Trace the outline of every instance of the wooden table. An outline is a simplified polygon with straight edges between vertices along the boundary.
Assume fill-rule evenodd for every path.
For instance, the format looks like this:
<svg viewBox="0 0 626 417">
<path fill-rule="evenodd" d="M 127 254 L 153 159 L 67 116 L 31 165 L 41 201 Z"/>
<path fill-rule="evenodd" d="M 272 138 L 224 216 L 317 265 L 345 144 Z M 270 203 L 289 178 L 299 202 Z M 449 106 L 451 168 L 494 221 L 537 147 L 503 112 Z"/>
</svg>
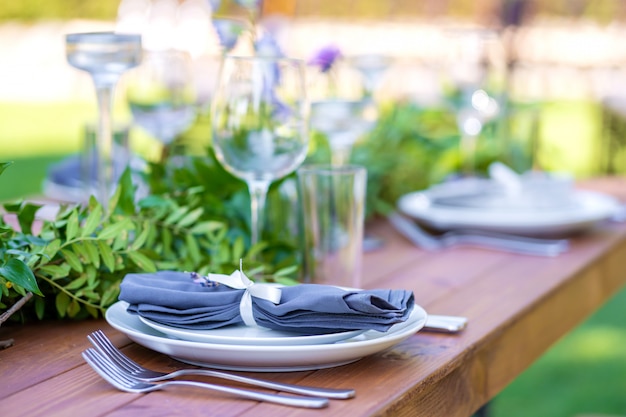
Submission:
<svg viewBox="0 0 626 417">
<path fill-rule="evenodd" d="M 556 258 L 542 258 L 468 248 L 429 253 L 412 246 L 381 221 L 371 231 L 387 241 L 384 250 L 367 254 L 365 261 L 364 287 L 406 288 L 414 291 L 417 302 L 432 314 L 462 315 L 469 318 L 468 328 L 459 336 L 419 332 L 397 346 L 349 365 L 317 371 L 256 375 L 281 381 L 331 387 L 351 387 L 357 390 L 356 398 L 345 401 L 336 400 L 325 410 L 304 410 L 224 397 L 197 389 L 175 389 L 143 395 L 130 394 L 117 391 L 98 376 L 83 361 L 80 352 L 89 346 L 86 335 L 96 329 L 102 329 L 129 355 L 147 366 L 170 371 L 183 365 L 169 358 L 141 347 L 111 328 L 105 321 L 57 322 L 0 328 L 0 339 L 13 337 L 17 345 L 0 352 L 0 413 L 3 417 L 18 416 L 196 416 L 468 416 L 492 398 L 542 354 L 547 348 L 599 307 L 626 282 L 626 224 L 606 223 L 586 235 L 573 239 L 571 251 Z M 601 181 L 587 184 L 591 188 L 626 191 L 624 181 Z"/>
</svg>

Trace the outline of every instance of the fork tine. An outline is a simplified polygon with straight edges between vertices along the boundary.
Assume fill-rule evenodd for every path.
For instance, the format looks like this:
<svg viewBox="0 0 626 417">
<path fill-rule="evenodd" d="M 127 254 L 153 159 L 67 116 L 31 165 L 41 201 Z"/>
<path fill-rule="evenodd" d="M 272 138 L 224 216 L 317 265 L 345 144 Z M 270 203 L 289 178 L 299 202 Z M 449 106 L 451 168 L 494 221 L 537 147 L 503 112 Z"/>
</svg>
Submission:
<svg viewBox="0 0 626 417">
<path fill-rule="evenodd" d="M 142 367 L 124 354 L 112 344 L 112 343 L 101 330 L 98 330 L 87 336 L 90 342 L 103 354 L 111 358 L 116 363 L 130 372 L 139 371 L 143 369 Z"/>
<path fill-rule="evenodd" d="M 124 391 L 131 392 L 127 381 L 118 377 L 118 375 L 110 373 L 110 367 L 106 366 L 103 362 L 99 361 L 96 355 L 96 351 L 92 349 L 88 349 L 84 351 L 83 350 L 82 355 L 85 360 L 96 373 L 98 373 L 102 378 L 115 387 L 119 389 Z"/>
<path fill-rule="evenodd" d="M 103 356 L 96 350 L 92 349 L 88 349 L 90 355 L 92 356 L 92 360 L 98 364 L 101 368 L 106 370 L 109 375 L 110 376 L 120 382 L 128 386 L 134 385 L 137 381 L 129 374 L 128 374 L 123 370 L 117 367 L 114 363 L 110 362 L 107 358 Z"/>
</svg>

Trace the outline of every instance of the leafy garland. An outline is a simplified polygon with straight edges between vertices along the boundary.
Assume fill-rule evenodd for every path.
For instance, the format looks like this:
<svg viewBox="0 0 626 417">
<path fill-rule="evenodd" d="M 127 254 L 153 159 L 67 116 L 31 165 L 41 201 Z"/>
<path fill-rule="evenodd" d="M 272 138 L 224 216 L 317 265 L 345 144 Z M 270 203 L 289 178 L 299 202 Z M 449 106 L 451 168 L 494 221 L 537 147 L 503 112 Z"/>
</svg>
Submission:
<svg viewBox="0 0 626 417">
<path fill-rule="evenodd" d="M 268 215 L 263 240 L 252 248 L 249 244 L 249 198 L 245 183 L 231 176 L 218 164 L 209 148 L 208 154 L 181 158 L 174 156 L 169 160 L 152 164 L 144 179 L 151 194 L 139 200 L 130 172 L 123 173 L 116 193 L 104 208 L 93 197 L 86 206 L 63 206 L 54 220 L 36 220 L 35 215 L 40 206 L 25 201 L 4 205 L 5 218 L 0 217 L 0 313 L 0 325 L 18 306 L 24 305 L 11 320 L 62 318 L 81 319 L 100 316 L 118 298 L 120 282 L 126 274 L 139 271 L 176 270 L 222 273 L 231 273 L 244 260 L 248 274 L 260 280 L 293 283 L 297 281 L 299 264 L 297 218 L 297 200 L 294 174 L 272 185 L 268 198 Z M 353 151 L 352 162 L 368 168 L 367 218 L 390 211 L 401 194 L 427 187 L 455 171 L 458 165 L 458 139 L 453 116 L 444 110 L 426 109 L 407 103 L 397 103 L 384 110 L 377 126 Z M 324 137 L 313 136 L 307 163 L 327 162 L 329 150 Z M 485 137 L 480 162 L 483 167 L 493 159 L 491 148 L 495 140 Z M 0 163 L 0 174 L 11 164 Z M 194 142 L 194 138 L 182 137 L 180 141 Z M 205 133 L 201 126 L 191 131 Z M 284 226 L 289 219 L 291 227 Z"/>
</svg>

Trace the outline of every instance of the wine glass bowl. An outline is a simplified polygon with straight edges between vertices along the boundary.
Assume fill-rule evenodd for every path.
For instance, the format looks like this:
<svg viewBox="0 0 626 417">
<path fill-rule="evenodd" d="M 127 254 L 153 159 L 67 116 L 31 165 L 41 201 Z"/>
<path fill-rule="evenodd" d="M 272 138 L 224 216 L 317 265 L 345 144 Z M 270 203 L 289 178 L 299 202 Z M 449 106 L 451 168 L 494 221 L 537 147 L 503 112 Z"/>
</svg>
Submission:
<svg viewBox="0 0 626 417">
<path fill-rule="evenodd" d="M 304 65 L 302 61 L 286 58 L 225 56 L 212 106 L 213 147 L 217 159 L 226 170 L 247 183 L 251 197 L 251 243 L 255 244 L 260 239 L 266 195 L 270 183 L 291 173 L 304 161 L 308 148 L 308 103 L 305 96 L 304 75 Z"/>
<path fill-rule="evenodd" d="M 195 85 L 193 79 L 193 70 L 190 56 L 186 52 L 175 50 L 161 50 L 159 51 L 146 51 L 141 65 L 131 72 L 127 80 L 127 99 L 134 122 L 166 146 L 172 143 L 178 135 L 188 128 L 194 121 L 196 114 Z"/>
<path fill-rule="evenodd" d="M 311 128 L 325 135 L 331 151 L 331 163 L 335 166 L 345 165 L 349 160 L 352 147 L 360 137 L 372 129 L 378 118 L 378 108 L 371 95 L 366 84 L 367 78 L 356 68 L 351 65 L 349 61 L 338 60 L 330 70 L 320 72 L 316 67 L 312 70 L 318 72 L 311 76 L 312 81 L 310 85 L 311 115 Z"/>
</svg>

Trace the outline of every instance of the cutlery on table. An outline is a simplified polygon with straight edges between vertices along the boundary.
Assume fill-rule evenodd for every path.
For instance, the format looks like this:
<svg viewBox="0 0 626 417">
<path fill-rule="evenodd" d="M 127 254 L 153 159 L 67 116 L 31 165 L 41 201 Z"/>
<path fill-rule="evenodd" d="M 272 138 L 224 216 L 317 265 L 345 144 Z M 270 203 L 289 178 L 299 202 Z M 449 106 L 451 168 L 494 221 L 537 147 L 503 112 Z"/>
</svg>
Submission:
<svg viewBox="0 0 626 417">
<path fill-rule="evenodd" d="M 565 239 L 542 239 L 479 231 L 451 231 L 438 235 L 432 235 L 417 224 L 398 213 L 393 212 L 386 217 L 395 229 L 416 245 L 427 250 L 437 250 L 454 246 L 474 246 L 522 254 L 540 256 L 556 256 L 567 251 L 570 243 Z"/>
<path fill-rule="evenodd" d="M 457 316 L 435 315 L 428 314 L 426 321 L 426 323 L 422 329 L 422 331 L 438 332 L 443 333 L 458 333 L 465 329 L 468 319 L 464 317 Z"/>
<path fill-rule="evenodd" d="M 215 370 L 203 369 L 183 369 L 168 373 L 154 371 L 143 367 L 131 359 L 114 346 L 111 342 L 100 329 L 88 335 L 89 341 L 97 348 L 100 353 L 111 360 L 124 373 L 133 378 L 146 382 L 153 382 L 160 381 L 184 375 L 199 375 L 220 378 L 261 387 L 304 395 L 308 395 L 333 399 L 348 399 L 355 396 L 355 389 L 336 389 L 313 387 L 282 383 L 237 375 Z"/>
<path fill-rule="evenodd" d="M 289 396 L 261 392 L 239 388 L 195 381 L 173 380 L 165 382 L 148 382 L 137 379 L 122 371 L 107 360 L 95 349 L 89 348 L 82 353 L 82 355 L 86 362 L 104 379 L 112 385 L 120 390 L 133 393 L 145 393 L 160 390 L 173 386 L 192 386 L 229 394 L 242 398 L 268 402 L 296 407 L 313 408 L 323 408 L 328 406 L 329 401 L 327 398 L 298 396 Z"/>
</svg>

